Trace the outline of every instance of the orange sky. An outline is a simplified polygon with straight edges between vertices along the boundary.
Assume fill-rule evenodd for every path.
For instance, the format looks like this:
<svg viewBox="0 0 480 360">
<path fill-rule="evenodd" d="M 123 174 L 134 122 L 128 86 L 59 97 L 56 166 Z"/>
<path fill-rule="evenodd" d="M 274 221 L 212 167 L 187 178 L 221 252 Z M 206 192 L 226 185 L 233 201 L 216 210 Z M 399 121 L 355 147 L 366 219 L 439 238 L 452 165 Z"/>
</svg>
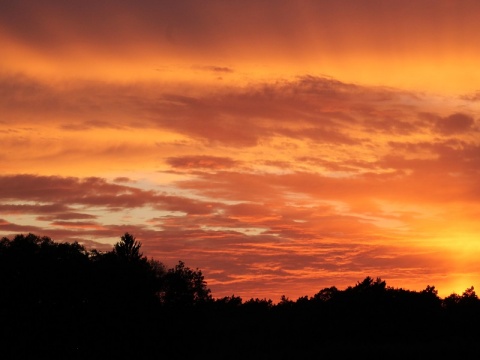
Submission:
<svg viewBox="0 0 480 360">
<path fill-rule="evenodd" d="M 238 1 L 5 1 L 0 2 L 0 109 L 0 237 L 30 232 L 60 241 L 80 241 L 92 247 L 115 243 L 126 230 L 143 243 L 144 254 L 172 266 L 179 260 L 202 270 L 214 297 L 231 295 L 279 300 L 281 295 L 295 299 L 334 285 L 341 289 L 369 276 L 382 278 L 391 286 L 419 290 L 434 284 L 442 297 L 480 284 L 480 119 L 480 3 L 476 1 Z"/>
</svg>

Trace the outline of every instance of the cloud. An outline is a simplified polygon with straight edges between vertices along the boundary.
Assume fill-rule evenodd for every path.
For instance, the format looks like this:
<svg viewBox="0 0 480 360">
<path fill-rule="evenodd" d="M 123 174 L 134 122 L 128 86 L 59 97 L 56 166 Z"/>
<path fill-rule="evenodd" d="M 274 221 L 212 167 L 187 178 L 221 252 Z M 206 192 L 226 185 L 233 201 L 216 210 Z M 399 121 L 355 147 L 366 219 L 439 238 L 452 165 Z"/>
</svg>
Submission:
<svg viewBox="0 0 480 360">
<path fill-rule="evenodd" d="M 196 49 L 214 50 L 229 43 L 234 48 L 240 43 L 248 46 L 248 39 L 252 46 L 270 40 L 269 49 L 283 37 L 288 49 L 293 49 L 292 44 L 299 41 L 298 52 L 304 50 L 306 39 L 311 47 L 316 35 L 318 39 L 313 45 L 336 43 L 341 47 L 355 46 L 354 41 L 359 41 L 358 47 L 368 48 L 387 47 L 390 51 L 406 46 L 404 35 L 416 31 L 418 37 L 411 45 L 415 50 L 424 42 L 419 40 L 435 40 L 435 34 L 452 32 L 451 37 L 460 41 L 459 47 L 468 41 L 460 36 L 478 28 L 474 14 L 477 3 L 464 2 L 453 5 L 447 1 L 440 1 L 434 10 L 421 3 L 412 5 L 407 10 L 402 1 L 392 1 L 380 7 L 368 5 L 360 6 L 354 1 L 331 2 L 327 1 L 307 1 L 297 5 L 287 1 L 277 1 L 274 8 L 269 2 L 245 1 L 241 4 L 209 2 L 199 4 L 195 1 L 160 3 L 148 0 L 141 3 L 126 0 L 120 4 L 114 1 L 78 5 L 55 0 L 49 0 L 39 5 L 34 1 L 24 1 L 20 4 L 14 3 L 2 4 L 1 20 L 5 31 L 29 42 L 36 41 L 43 47 L 61 44 L 66 46 L 73 37 L 81 44 L 87 39 L 96 45 L 112 43 L 108 50 L 120 46 L 122 42 L 158 43 L 160 48 L 170 44 L 171 48 L 190 45 Z M 460 28 L 442 21 L 447 15 L 454 20 L 464 20 L 464 27 Z M 56 31 L 62 27 L 66 32 L 59 35 Z"/>
<path fill-rule="evenodd" d="M 437 121 L 436 128 L 441 134 L 448 135 L 456 134 L 460 133 L 464 133 L 472 129 L 472 127 L 474 124 L 474 119 L 470 116 L 466 114 L 460 113 L 455 113 L 447 117 L 442 118 Z"/>
<path fill-rule="evenodd" d="M 464 100 L 471 101 L 473 102 L 480 101 L 480 91 L 475 91 L 475 92 L 467 94 L 461 95 L 460 98 Z"/>
<path fill-rule="evenodd" d="M 0 230 L 4 233 L 23 233 L 28 232 L 37 234 L 42 230 L 40 227 L 32 226 L 21 225 L 13 223 L 10 222 L 4 219 L 0 218 Z"/>
<path fill-rule="evenodd" d="M 96 216 L 91 214 L 87 214 L 70 212 L 71 213 L 65 212 L 67 213 L 59 213 L 54 215 L 46 216 L 39 216 L 38 215 L 37 220 L 42 221 L 47 221 L 68 220 L 76 220 L 91 219 L 95 219 L 98 217 Z M 54 223 L 51 224 L 54 225 Z"/>
<path fill-rule="evenodd" d="M 127 177 L 116 177 L 116 178 L 112 180 L 116 183 L 129 183 L 133 181 Z"/>
<path fill-rule="evenodd" d="M 231 164 L 230 158 L 185 156 L 171 159 L 173 166 L 188 167 L 191 161 L 202 170 L 203 161 L 208 160 L 207 172 L 197 171 L 189 181 L 178 181 L 169 193 L 153 189 L 143 190 L 133 181 L 116 183 L 100 178 L 82 178 L 51 176 L 22 175 L 0 176 L 2 205 L 0 209 L 2 234 L 30 231 L 50 236 L 57 240 L 78 241 L 97 248 L 108 249 L 125 232 L 133 233 L 142 242 L 144 252 L 172 266 L 179 260 L 202 269 L 217 296 L 233 291 L 238 295 L 274 297 L 284 294 L 313 294 L 314 290 L 324 286 L 326 279 L 336 286 L 351 285 L 367 272 L 375 275 L 386 271 L 399 281 L 406 281 L 408 271 L 426 279 L 429 274 L 419 275 L 438 255 L 410 246 L 407 254 L 403 244 L 408 232 L 397 232 L 404 226 L 410 230 L 424 214 L 421 210 L 407 211 L 402 207 L 386 210 L 379 204 L 367 208 L 365 204 L 373 198 L 383 199 L 393 206 L 400 201 L 410 205 L 409 196 L 435 199 L 445 192 L 443 199 L 447 205 L 451 199 L 461 199 L 460 194 L 452 194 L 448 177 L 443 179 L 437 193 L 432 196 L 432 184 L 416 176 L 400 180 L 393 176 L 368 175 L 342 178 L 336 178 L 306 173 L 277 174 L 240 172 L 224 169 L 213 174 L 210 169 Z M 36 226 L 23 226 L 25 215 L 34 215 Z M 473 181 L 461 191 L 467 192 L 476 188 Z M 141 216 L 133 216 L 135 211 L 140 211 Z M 420 179 L 422 184 L 413 186 Z"/>
<path fill-rule="evenodd" d="M 197 156 L 171 157 L 166 159 L 167 163 L 176 169 L 187 169 L 185 170 L 201 168 L 202 169 L 206 169 L 217 170 L 229 168 L 236 166 L 238 162 L 230 158 L 223 157 L 209 156 L 204 156 L 201 155 Z"/>
<path fill-rule="evenodd" d="M 148 191 L 142 191 L 135 188 L 108 183 L 103 179 L 95 177 L 80 179 L 72 177 L 46 176 L 25 175 L 12 175 L 0 176 L 0 196 L 4 201 L 15 200 L 46 202 L 56 201 L 51 198 L 54 193 L 58 201 L 64 205 L 68 204 L 101 205 L 115 208 L 125 206 L 132 207 L 144 205 L 145 199 L 142 200 L 142 195 L 149 195 Z"/>
<path fill-rule="evenodd" d="M 215 73 L 224 74 L 233 73 L 234 71 L 232 68 L 224 66 L 216 66 L 208 65 L 210 66 L 204 65 L 206 66 L 198 65 L 197 66 L 193 66 L 194 69 L 197 69 L 211 72 Z"/>
<path fill-rule="evenodd" d="M 316 75 L 325 74 L 349 81 L 374 85 L 382 84 L 442 92 L 471 93 L 477 90 L 478 78 L 475 72 L 479 51 L 470 37 L 480 31 L 476 16 L 477 4 L 471 1 L 455 2 L 440 0 L 434 9 L 421 2 L 405 7 L 402 1 L 395 0 L 381 6 L 359 5 L 354 1 L 302 1 L 301 5 L 288 1 L 276 1 L 274 8 L 270 2 L 244 1 L 240 4 L 231 3 L 184 1 L 180 4 L 150 1 L 134 2 L 130 1 L 93 3 L 79 5 L 51 0 L 42 2 L 41 7 L 33 0 L 25 0 L 20 3 L 0 3 L 0 41 L 4 50 L 1 62 L 5 71 L 24 71 L 30 74 L 40 74 L 49 79 L 68 78 L 96 79 L 101 81 L 130 80 L 163 81 L 167 80 L 194 82 L 209 77 L 209 83 L 247 83 L 253 78 L 268 78 L 308 73 Z M 216 81 L 221 76 L 225 81 Z"/>
<path fill-rule="evenodd" d="M 477 232 L 480 155 L 474 104 L 441 102 L 427 95 L 383 87 L 374 87 L 308 75 L 239 85 L 232 84 L 213 87 L 168 82 L 70 81 L 2 74 L 0 103 L 6 120 L 0 123 L 3 146 L 0 152 L 4 173 L 0 178 L 0 213 L 2 234 L 30 231 L 65 241 L 80 241 L 91 246 L 113 245 L 126 230 L 143 242 L 145 253 L 171 265 L 180 260 L 203 269 L 217 296 L 237 289 L 239 294 L 273 296 L 287 290 L 299 295 L 325 285 L 351 285 L 368 273 L 389 273 L 397 279 L 427 279 L 432 265 L 439 269 L 440 251 L 462 252 L 443 239 L 461 230 L 468 233 L 463 241 L 473 247 L 468 239 Z M 181 42 L 181 34 L 172 32 L 172 42 Z"/>
<path fill-rule="evenodd" d="M 94 222 L 71 221 L 70 221 L 55 221 L 51 223 L 51 226 L 56 227 L 60 227 L 73 230 L 80 230 L 84 229 L 95 230 L 104 230 L 105 228 L 104 226 L 98 223 Z"/>
<path fill-rule="evenodd" d="M 438 140 L 434 142 L 408 142 L 404 143 L 392 142 L 390 144 L 392 152 L 379 161 L 380 167 L 388 167 L 400 170 L 409 171 L 413 170 L 417 174 L 428 174 L 440 178 L 444 178 L 454 174 L 460 175 L 460 174 L 472 176 L 471 179 L 475 179 L 477 175 L 476 167 L 479 161 L 479 144 L 472 143 L 458 139 L 452 139 L 448 140 Z M 455 180 L 452 179 L 452 186 L 455 186 Z"/>
<path fill-rule="evenodd" d="M 211 146 L 254 147 L 278 137 L 294 140 L 308 140 L 319 143 L 352 145 L 372 143 L 371 134 L 376 133 L 394 136 L 403 136 L 428 132 L 428 116 L 436 118 L 435 131 L 463 133 L 473 128 L 473 119 L 468 115 L 460 113 L 441 118 L 427 111 L 420 116 L 423 98 L 416 94 L 387 88 L 358 86 L 323 77 L 302 76 L 290 81 L 284 80 L 268 83 L 255 83 L 242 87 L 221 87 L 208 90 L 192 85 L 183 92 L 170 84 L 137 83 L 133 86 L 123 84 L 82 81 L 74 83 L 48 82 L 19 75 L 11 76 L 3 75 L 0 87 L 0 92 L 5 94 L 0 102 L 5 112 L 5 117 L 15 121 L 17 127 L 30 128 L 34 131 L 41 131 L 47 127 L 65 135 L 72 131 L 70 137 L 74 139 L 83 133 L 95 131 L 116 132 L 121 135 L 140 129 L 176 134 L 180 137 L 207 143 Z M 126 150 L 126 156 L 131 149 L 124 146 L 115 146 L 107 141 L 97 143 L 95 148 L 106 153 Z M 134 151 L 148 152 L 147 143 L 138 143 Z M 72 146 L 76 141 L 69 141 L 65 146 Z M 134 138 L 121 141 L 132 143 Z M 28 137 L 28 132 L 24 131 L 21 136 Z"/>
</svg>

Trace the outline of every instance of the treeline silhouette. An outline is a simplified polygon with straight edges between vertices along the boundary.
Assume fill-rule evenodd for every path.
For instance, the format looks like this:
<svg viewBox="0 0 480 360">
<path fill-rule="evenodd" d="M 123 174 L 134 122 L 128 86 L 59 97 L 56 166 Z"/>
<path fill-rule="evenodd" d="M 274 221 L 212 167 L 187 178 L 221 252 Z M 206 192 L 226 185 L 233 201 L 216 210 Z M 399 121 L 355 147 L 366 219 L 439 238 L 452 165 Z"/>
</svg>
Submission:
<svg viewBox="0 0 480 360">
<path fill-rule="evenodd" d="M 264 358 L 268 359 L 307 358 L 317 359 L 337 357 L 367 355 L 371 358 L 431 358 L 448 354 L 460 357 L 478 353 L 480 302 L 472 286 L 460 295 L 454 293 L 441 299 L 434 286 L 427 286 L 422 292 L 389 287 L 383 279 L 368 277 L 343 290 L 332 287 L 323 289 L 312 296 L 301 297 L 294 301 L 284 297 L 275 305 L 271 299 L 250 299 L 246 301 L 236 295 L 220 298 L 213 298 L 201 270 L 188 268 L 182 261 L 169 270 L 158 260 L 149 259 L 141 253 L 141 245 L 130 233 L 125 233 L 111 251 L 103 252 L 89 250 L 77 243 L 58 243 L 49 238 L 30 234 L 0 239 L 0 358 L 110 359 L 115 357 L 139 359 L 148 358 L 183 359 L 197 358 L 224 359 Z"/>
</svg>

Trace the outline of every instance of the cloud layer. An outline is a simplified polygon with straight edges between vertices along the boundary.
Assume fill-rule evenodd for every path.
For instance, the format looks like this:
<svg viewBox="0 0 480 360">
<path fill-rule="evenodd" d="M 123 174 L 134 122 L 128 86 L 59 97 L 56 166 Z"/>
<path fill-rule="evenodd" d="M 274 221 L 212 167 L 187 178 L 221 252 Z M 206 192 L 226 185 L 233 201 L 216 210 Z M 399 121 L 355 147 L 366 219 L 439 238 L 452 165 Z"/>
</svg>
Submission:
<svg viewBox="0 0 480 360">
<path fill-rule="evenodd" d="M 125 231 L 133 232 L 144 244 L 146 253 L 171 263 L 181 259 L 203 268 L 218 296 L 230 291 L 249 296 L 280 296 L 282 292 L 298 295 L 331 284 L 350 284 L 365 274 L 384 275 L 399 283 L 417 286 L 449 276 L 451 270 L 442 260 L 446 252 L 473 246 L 480 193 L 478 189 L 480 157 L 479 130 L 474 101 L 457 99 L 455 105 L 439 104 L 434 97 L 387 88 L 361 86 L 307 75 L 296 79 L 201 91 L 191 86 L 188 97 L 167 87 L 146 83 L 130 86 L 84 82 L 72 84 L 47 83 L 17 75 L 3 80 L 5 114 L 16 122 L 4 122 L 2 157 L 17 160 L 8 165 L 11 174 L 0 177 L 2 232 L 9 235 L 21 231 L 41 232 L 65 240 L 95 241 L 104 248 Z M 463 246 L 446 242 L 460 227 L 464 233 Z M 73 171 L 66 165 L 74 159 Z"/>
<path fill-rule="evenodd" d="M 63 241 L 77 241 L 106 250 L 127 230 L 143 243 L 145 254 L 173 266 L 179 259 L 203 271 L 215 296 L 269 297 L 276 301 L 283 295 L 294 297 L 313 294 L 325 286 L 349 286 L 368 275 L 385 277 L 389 285 L 420 290 L 434 284 L 444 295 L 476 285 L 480 204 L 480 129 L 478 83 L 478 2 L 420 1 L 406 5 L 404 1 L 368 2 L 359 7 L 355 1 L 252 2 L 130 2 L 74 3 L 50 0 L 39 3 L 31 1 L 5 1 L 0 4 L 0 44 L 4 50 L 0 63 L 0 169 L 0 236 L 31 232 Z"/>
</svg>

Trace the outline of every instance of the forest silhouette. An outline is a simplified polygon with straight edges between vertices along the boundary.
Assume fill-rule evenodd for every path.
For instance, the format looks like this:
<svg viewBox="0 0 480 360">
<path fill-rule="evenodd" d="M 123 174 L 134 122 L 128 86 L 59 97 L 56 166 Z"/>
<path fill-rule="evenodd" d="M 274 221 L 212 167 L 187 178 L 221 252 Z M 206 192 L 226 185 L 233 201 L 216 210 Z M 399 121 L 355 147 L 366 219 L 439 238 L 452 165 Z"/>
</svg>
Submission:
<svg viewBox="0 0 480 360">
<path fill-rule="evenodd" d="M 473 287 L 466 289 L 461 295 L 454 293 L 442 299 L 433 285 L 417 291 L 389 287 L 383 279 L 368 277 L 343 290 L 333 287 L 323 289 L 313 295 L 291 300 L 283 296 L 277 304 L 270 299 L 251 298 L 245 301 L 236 295 L 220 298 L 213 298 L 201 270 L 190 268 L 182 261 L 169 270 L 160 261 L 148 258 L 141 253 L 141 244 L 130 233 L 125 233 L 110 251 L 89 250 L 77 243 L 61 243 L 32 234 L 18 236 L 0 239 L 0 314 L 1 358 L 97 359 L 123 358 L 142 359 L 146 358 L 185 359 L 195 358 L 228 359 L 262 358 L 267 359 L 317 359 L 366 355 L 372 358 L 425 358 L 478 355 L 480 302 Z"/>
</svg>

